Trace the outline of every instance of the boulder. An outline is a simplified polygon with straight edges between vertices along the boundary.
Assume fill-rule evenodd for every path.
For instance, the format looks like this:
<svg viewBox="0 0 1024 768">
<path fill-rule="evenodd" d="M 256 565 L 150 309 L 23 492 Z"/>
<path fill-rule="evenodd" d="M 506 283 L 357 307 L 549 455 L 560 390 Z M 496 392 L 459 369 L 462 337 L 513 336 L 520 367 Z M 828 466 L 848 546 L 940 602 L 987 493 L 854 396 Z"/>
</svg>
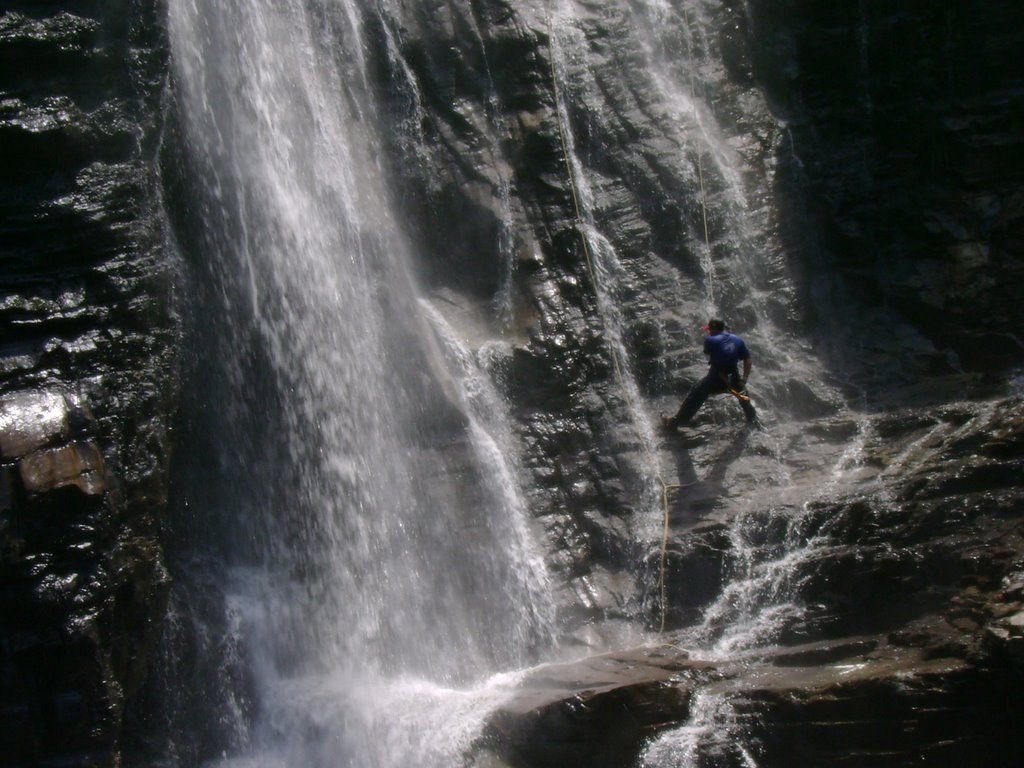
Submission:
<svg viewBox="0 0 1024 768">
<path fill-rule="evenodd" d="M 589 765 L 601 768 L 633 764 L 645 741 L 662 729 L 685 719 L 694 686 L 717 675 L 707 663 L 689 660 L 685 652 L 666 646 L 589 657 L 573 662 L 545 665 L 530 672 L 510 697 L 490 716 L 482 739 L 485 746 L 515 767 L 550 768 L 557 766 Z"/>
</svg>

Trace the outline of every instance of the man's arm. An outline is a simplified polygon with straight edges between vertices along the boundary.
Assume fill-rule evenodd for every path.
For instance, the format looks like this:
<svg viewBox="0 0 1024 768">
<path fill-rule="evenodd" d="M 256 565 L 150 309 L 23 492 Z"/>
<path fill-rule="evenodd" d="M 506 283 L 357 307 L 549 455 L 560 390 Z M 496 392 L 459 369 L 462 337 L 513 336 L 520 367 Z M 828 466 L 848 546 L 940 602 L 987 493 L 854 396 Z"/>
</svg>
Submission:
<svg viewBox="0 0 1024 768">
<path fill-rule="evenodd" d="M 747 358 L 743 360 L 743 372 L 742 379 L 744 386 L 746 382 L 752 368 L 752 357 L 748 356 Z"/>
</svg>

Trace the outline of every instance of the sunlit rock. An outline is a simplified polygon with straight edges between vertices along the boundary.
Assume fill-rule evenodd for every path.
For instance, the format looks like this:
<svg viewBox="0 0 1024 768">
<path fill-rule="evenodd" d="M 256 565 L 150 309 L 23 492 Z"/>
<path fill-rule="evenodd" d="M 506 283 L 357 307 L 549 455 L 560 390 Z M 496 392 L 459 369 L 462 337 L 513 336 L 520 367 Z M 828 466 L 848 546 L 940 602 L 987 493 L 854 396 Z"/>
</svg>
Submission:
<svg viewBox="0 0 1024 768">
<path fill-rule="evenodd" d="M 45 446 L 53 444 L 69 436 L 68 406 L 63 393 L 48 391 L 29 391 L 6 396 L 0 399 L 0 452 L 5 459 L 17 459 Z"/>
<path fill-rule="evenodd" d="M 71 485 L 78 487 L 83 493 L 94 496 L 101 495 L 106 491 L 103 460 L 97 447 L 89 442 L 77 441 L 63 447 L 37 451 L 22 458 L 18 465 L 22 484 L 28 493 L 39 493 Z"/>
<path fill-rule="evenodd" d="M 593 656 L 575 663 L 553 664 L 535 669 L 519 686 L 519 690 L 491 716 L 483 739 L 488 748 L 520 764 L 545 768 L 578 764 L 604 768 L 633 763 L 645 742 L 668 724 L 685 719 L 695 686 L 719 676 L 711 665 L 689 660 L 685 651 L 668 647 L 641 649 L 625 653 Z"/>
</svg>

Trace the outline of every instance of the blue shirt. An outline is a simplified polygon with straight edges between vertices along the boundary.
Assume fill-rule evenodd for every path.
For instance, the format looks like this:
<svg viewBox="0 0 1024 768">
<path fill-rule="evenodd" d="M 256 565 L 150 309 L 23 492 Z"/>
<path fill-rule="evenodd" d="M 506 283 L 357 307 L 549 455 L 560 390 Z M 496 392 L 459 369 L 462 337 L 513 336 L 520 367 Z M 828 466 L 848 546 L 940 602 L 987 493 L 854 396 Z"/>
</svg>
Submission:
<svg viewBox="0 0 1024 768">
<path fill-rule="evenodd" d="M 750 358 L 751 356 L 742 338 L 729 332 L 723 331 L 706 337 L 704 343 L 704 352 L 709 356 L 712 369 L 723 372 L 730 372 L 736 369 L 739 362 Z"/>
</svg>

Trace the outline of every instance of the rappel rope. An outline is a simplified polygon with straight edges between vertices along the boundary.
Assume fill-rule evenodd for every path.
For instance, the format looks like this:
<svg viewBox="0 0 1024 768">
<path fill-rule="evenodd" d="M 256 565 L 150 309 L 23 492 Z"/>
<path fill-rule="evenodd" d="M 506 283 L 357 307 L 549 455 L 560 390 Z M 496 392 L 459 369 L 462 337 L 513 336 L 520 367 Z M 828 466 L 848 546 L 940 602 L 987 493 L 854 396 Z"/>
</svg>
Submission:
<svg viewBox="0 0 1024 768">
<path fill-rule="evenodd" d="M 689 64 L 689 76 L 694 122 L 699 126 L 699 115 L 697 110 L 696 89 L 693 61 L 693 51 L 691 39 L 692 32 L 689 21 L 687 8 L 684 4 L 682 11 L 684 24 L 688 34 L 686 39 L 687 43 L 687 56 Z M 698 176 L 705 243 L 710 255 L 711 251 L 704 181 L 702 166 L 702 155 L 698 149 L 697 153 L 697 164 Z"/>
<path fill-rule="evenodd" d="M 549 0 L 545 5 L 548 40 L 550 74 L 555 105 L 555 115 L 579 233 L 595 296 L 599 296 L 598 282 L 581 208 L 577 182 L 569 154 L 566 125 L 564 125 L 560 106 L 562 102 L 555 61 L 554 44 L 554 31 Z M 655 478 L 661 487 L 661 498 L 663 510 L 663 533 L 661 546 L 659 572 L 659 590 L 661 613 L 659 634 L 664 633 L 667 610 L 667 590 L 666 583 L 667 553 L 670 525 L 668 492 L 694 484 L 667 484 L 659 471 Z M 697 157 L 705 242 L 710 252 L 710 243 L 701 157 L 698 151 Z M 617 382 L 622 385 L 623 376 L 618 355 L 609 340 L 609 349 Z M 691 65 L 690 79 L 695 123 L 697 116 L 694 79 Z M 684 7 L 684 22 L 688 28 L 689 24 Z"/>
<path fill-rule="evenodd" d="M 667 548 L 670 529 L 669 522 L 669 513 L 668 492 L 683 487 L 678 484 L 666 484 L 659 473 L 657 479 L 662 488 L 662 500 L 664 515 L 663 535 L 660 558 L 659 575 L 659 590 L 661 602 L 661 619 L 659 629 L 659 634 L 664 633 L 667 609 L 666 571 Z"/>
<path fill-rule="evenodd" d="M 551 16 L 550 1 L 545 6 L 549 40 L 549 60 L 553 94 L 555 101 L 555 112 L 563 158 L 570 187 L 576 220 L 576 225 L 579 232 L 587 266 L 594 292 L 595 299 L 599 300 L 598 280 L 594 265 L 579 198 L 578 187 L 569 154 L 566 128 L 563 124 L 560 106 L 562 102 L 555 62 L 554 45 L 554 31 Z M 617 380 L 621 383 L 623 376 L 618 355 L 609 340 L 608 347 Z"/>
</svg>

